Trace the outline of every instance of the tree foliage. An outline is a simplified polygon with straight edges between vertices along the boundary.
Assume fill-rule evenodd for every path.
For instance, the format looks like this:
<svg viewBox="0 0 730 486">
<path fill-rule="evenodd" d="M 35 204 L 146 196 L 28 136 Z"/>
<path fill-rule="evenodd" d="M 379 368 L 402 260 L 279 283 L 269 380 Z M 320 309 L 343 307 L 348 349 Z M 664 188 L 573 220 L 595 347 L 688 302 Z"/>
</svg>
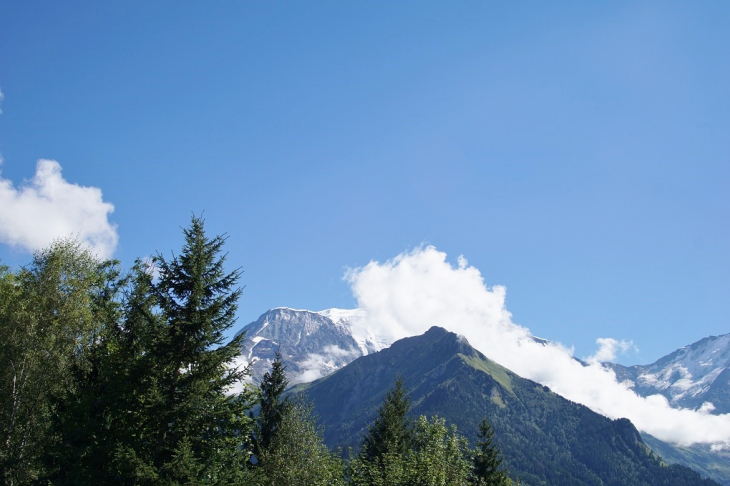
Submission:
<svg viewBox="0 0 730 486">
<path fill-rule="evenodd" d="M 373 461 L 368 461 L 362 456 L 353 460 L 350 467 L 350 474 L 354 485 L 383 486 L 387 485 L 404 486 L 443 486 L 450 485 L 459 486 L 472 484 L 470 480 L 471 465 L 466 440 L 458 435 L 455 427 L 447 428 L 444 419 L 434 417 L 430 420 L 422 416 L 415 422 L 412 433 L 412 448 L 403 453 L 387 451 Z"/>
<path fill-rule="evenodd" d="M 369 485 L 373 486 L 386 485 L 462 485 L 473 484 L 471 456 L 466 440 L 457 433 L 455 426 L 447 427 L 444 419 L 433 417 L 429 420 L 422 416 L 412 425 L 408 415 L 410 403 L 403 379 L 399 376 L 394 385 L 387 393 L 363 441 L 361 454 L 351 460 L 349 471 L 351 482 L 355 485 Z"/>
<path fill-rule="evenodd" d="M 122 297 L 114 312 L 108 311 L 96 337 L 81 346 L 86 357 L 82 366 L 73 365 L 70 373 L 72 385 L 58 402 L 52 430 L 59 439 L 47 448 L 45 456 L 50 479 L 56 484 L 237 484 L 243 477 L 251 450 L 251 420 L 247 414 L 253 403 L 253 392 L 232 393 L 234 386 L 240 385 L 248 370 L 235 367 L 243 334 L 224 345 L 224 332 L 233 325 L 240 289 L 235 288 L 241 272 L 224 272 L 223 237 L 207 238 L 202 218 L 193 217 L 190 226 L 184 230 L 185 242 L 181 254 L 168 260 L 159 254 L 154 260 L 159 278 L 155 281 L 149 265 L 138 262 L 118 286 Z"/>
<path fill-rule="evenodd" d="M 499 486 L 511 484 L 509 478 L 503 469 L 501 452 L 495 442 L 493 430 L 485 418 L 479 424 L 478 440 L 473 461 L 473 471 L 474 484 L 481 486 Z"/>
<path fill-rule="evenodd" d="M 72 368 L 88 368 L 89 364 L 85 352 L 99 337 L 102 325 L 111 306 L 113 282 L 118 275 L 116 262 L 100 262 L 78 242 L 72 239 L 57 240 L 47 249 L 36 252 L 30 265 L 13 275 L 6 269 L 0 271 L 0 470 L 5 484 L 25 484 L 43 475 L 45 469 L 41 458 L 49 445 L 51 420 L 55 413 L 55 403 L 74 388 Z"/>
<path fill-rule="evenodd" d="M 323 441 L 322 431 L 312 416 L 311 405 L 300 397 L 283 404 L 279 421 L 268 445 L 260 451 L 258 458 L 259 462 L 255 472 L 256 484 L 275 486 L 296 486 L 300 485 L 325 486 L 333 486 L 344 484 L 343 465 L 341 459 L 327 448 Z"/>
<path fill-rule="evenodd" d="M 259 387 L 259 401 L 260 408 L 256 423 L 254 441 L 254 450 L 257 455 L 268 448 L 283 418 L 288 401 L 282 396 L 288 385 L 285 368 L 281 353 L 277 351 L 271 370 L 265 373 Z"/>
<path fill-rule="evenodd" d="M 402 377 L 398 376 L 394 385 L 387 393 L 374 421 L 368 428 L 367 433 L 363 439 L 362 446 L 362 452 L 366 461 L 373 462 L 385 454 L 397 454 L 404 455 L 411 448 L 412 437 L 411 422 L 408 416 L 410 409 L 410 401 Z"/>
<path fill-rule="evenodd" d="M 465 439 L 441 417 L 409 419 L 410 399 L 401 376 L 389 390 L 362 439 L 362 450 L 344 469 L 342 460 L 324 445 L 323 433 L 312 414 L 312 406 L 301 398 L 285 398 L 288 383 L 282 358 L 278 354 L 256 393 L 244 383 L 248 369 L 235 367 L 244 334 L 226 343 L 224 337 L 235 321 L 240 271 L 225 272 L 224 237 L 206 237 L 203 219 L 193 216 L 179 256 L 156 256 L 152 265 L 139 261 L 124 275 L 115 261 L 99 261 L 75 240 L 62 240 L 35 254 L 29 266 L 14 271 L 0 265 L 0 477 L 5 485 L 48 484 L 173 485 L 502 485 L 510 484 L 493 431 L 485 419 L 479 425 L 475 450 L 469 450 Z M 634 426 L 626 419 L 611 421 L 553 395 L 542 387 L 512 375 L 507 388 L 490 377 L 496 366 L 475 355 L 470 360 L 450 360 L 464 379 L 449 378 L 448 387 L 438 387 L 431 396 L 453 422 L 468 415 L 465 429 L 470 437 L 484 413 L 484 390 L 493 390 L 486 408 L 505 451 L 510 470 L 530 483 L 651 484 L 711 484 L 685 468 L 665 465 L 647 450 Z M 427 363 L 438 364 L 433 348 L 411 340 L 409 345 L 424 348 L 407 354 L 412 362 L 420 351 Z M 464 344 L 456 341 L 455 349 L 463 359 Z M 260 405 L 257 418 L 251 415 L 255 402 Z M 443 399 L 458 396 L 458 404 Z"/>
<path fill-rule="evenodd" d="M 154 466 L 159 468 L 184 452 L 200 463 L 197 480 L 218 481 L 226 477 L 231 467 L 240 468 L 248 458 L 250 420 L 247 414 L 251 399 L 249 394 L 229 394 L 230 390 L 245 377 L 246 371 L 233 366 L 244 338 L 243 333 L 224 345 L 224 333 L 233 325 L 241 289 L 236 287 L 241 271 L 226 273 L 224 269 L 225 255 L 220 254 L 226 238 L 219 236 L 209 238 L 205 235 L 203 218 L 194 216 L 189 227 L 183 230 L 185 241 L 181 254 L 168 260 L 159 253 L 153 260 L 159 272 L 159 281 L 151 288 L 164 320 L 150 353 L 156 373 L 156 392 L 150 399 L 150 408 L 156 423 L 152 449 Z"/>
</svg>

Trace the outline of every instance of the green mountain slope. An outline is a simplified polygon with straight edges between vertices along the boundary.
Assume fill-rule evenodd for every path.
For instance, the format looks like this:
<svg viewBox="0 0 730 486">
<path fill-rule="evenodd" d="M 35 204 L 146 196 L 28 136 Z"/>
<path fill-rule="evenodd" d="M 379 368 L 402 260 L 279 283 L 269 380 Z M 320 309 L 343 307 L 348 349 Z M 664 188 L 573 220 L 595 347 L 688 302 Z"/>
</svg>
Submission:
<svg viewBox="0 0 730 486">
<path fill-rule="evenodd" d="M 685 447 L 671 444 L 661 441 L 650 435 L 642 433 L 642 438 L 647 445 L 656 453 L 662 457 L 667 463 L 684 465 L 693 469 L 701 473 L 702 475 L 713 479 L 724 486 L 730 486 L 730 451 L 712 451 L 708 445 L 696 445 Z"/>
<path fill-rule="evenodd" d="M 492 425 L 512 476 L 520 479 L 521 484 L 652 485 L 717 484 L 703 479 L 686 467 L 665 464 L 650 451 L 631 422 L 625 419 L 613 421 L 595 413 L 586 407 L 569 401 L 551 392 L 548 388 L 520 377 L 488 359 L 469 345 L 465 340 L 441 328 L 433 327 L 423 335 L 401 340 L 381 352 L 359 358 L 333 374 L 294 390 L 307 392 L 325 428 L 325 440 L 329 446 L 358 447 L 364 429 L 398 374 L 402 375 L 410 391 L 413 415 L 439 415 L 452 423 L 473 442 L 479 421 L 486 416 Z"/>
</svg>

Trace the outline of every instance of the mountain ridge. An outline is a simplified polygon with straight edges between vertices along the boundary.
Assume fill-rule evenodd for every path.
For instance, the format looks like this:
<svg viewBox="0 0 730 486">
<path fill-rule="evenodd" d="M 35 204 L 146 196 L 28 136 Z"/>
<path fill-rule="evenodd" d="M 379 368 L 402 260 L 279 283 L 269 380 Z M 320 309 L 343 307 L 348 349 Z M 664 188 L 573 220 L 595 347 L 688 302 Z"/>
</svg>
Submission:
<svg viewBox="0 0 730 486">
<path fill-rule="evenodd" d="M 611 420 L 553 393 L 546 387 L 521 377 L 484 356 L 463 338 L 435 325 L 422 335 L 399 340 L 379 352 L 358 358 L 334 373 L 313 382 L 294 387 L 293 393 L 306 393 L 312 401 L 324 427 L 325 442 L 330 446 L 357 447 L 362 433 L 398 373 L 402 376 L 410 392 L 413 415 L 439 415 L 458 427 L 459 431 L 474 442 L 478 422 L 485 417 L 491 422 L 507 465 L 522 484 L 713 484 L 686 468 L 663 464 L 643 442 L 638 431 L 628 419 Z"/>
</svg>

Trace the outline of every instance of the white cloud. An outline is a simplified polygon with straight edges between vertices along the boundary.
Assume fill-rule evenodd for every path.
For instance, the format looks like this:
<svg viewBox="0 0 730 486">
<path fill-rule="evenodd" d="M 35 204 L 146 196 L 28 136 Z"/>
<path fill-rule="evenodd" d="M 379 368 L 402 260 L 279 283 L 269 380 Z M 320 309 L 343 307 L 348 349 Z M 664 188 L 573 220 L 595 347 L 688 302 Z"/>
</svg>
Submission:
<svg viewBox="0 0 730 486">
<path fill-rule="evenodd" d="M 227 395 L 233 395 L 242 393 L 254 386 L 253 383 L 252 376 L 249 374 L 244 377 L 244 380 L 235 382 L 225 391 Z M 244 356 L 240 355 L 233 359 L 233 361 L 226 367 L 230 370 L 243 370 L 251 364 Z"/>
<path fill-rule="evenodd" d="M 114 211 L 114 205 L 103 201 L 101 189 L 93 187 L 84 187 L 67 182 L 62 176 L 60 164 L 53 160 L 40 159 L 37 164 L 35 176 L 26 185 L 16 188 L 10 180 L 0 177 L 0 242 L 31 251 L 47 246 L 55 239 L 75 235 L 101 258 L 109 258 L 116 248 L 118 240 L 116 226 L 108 220 L 108 215 Z"/>
<path fill-rule="evenodd" d="M 359 306 L 367 316 L 357 324 L 375 335 L 387 337 L 389 341 L 423 333 L 434 324 L 464 336 L 488 357 L 520 375 L 550 387 L 555 392 L 611 418 L 628 417 L 638 428 L 663 440 L 686 445 L 694 443 L 715 444 L 716 448 L 730 446 L 730 415 L 709 415 L 706 407 L 702 412 L 672 408 L 663 396 L 640 397 L 631 390 L 628 383 L 618 383 L 615 374 L 602 366 L 599 362 L 618 350 L 629 349 L 631 343 L 605 338 L 598 340 L 600 348 L 587 367 L 573 358 L 571 349 L 555 343 L 541 344 L 532 339 L 529 330 L 512 322 L 512 317 L 505 307 L 506 289 L 501 286 L 486 287 L 481 273 L 460 257 L 456 267 L 446 262 L 446 254 L 426 246 L 398 256 L 384 263 L 372 262 L 361 268 L 348 271 L 346 275 Z"/>
<path fill-rule="evenodd" d="M 2 91 L 0 89 L 0 105 L 4 99 L 4 95 Z M 2 109 L 0 109 L 0 114 L 2 114 Z"/>
<path fill-rule="evenodd" d="M 301 372 L 291 378 L 290 384 L 306 383 L 313 381 L 329 374 L 360 356 L 360 351 L 353 349 L 346 350 L 334 345 L 329 345 L 324 348 L 322 354 L 314 353 L 310 353 L 305 360 L 298 364 L 301 370 Z"/>
<path fill-rule="evenodd" d="M 632 341 L 622 340 L 618 340 L 611 338 L 598 338 L 595 342 L 599 345 L 599 349 L 591 356 L 585 359 L 586 361 L 593 364 L 598 363 L 615 361 L 617 356 L 617 352 L 624 353 L 632 349 L 636 349 Z"/>
</svg>

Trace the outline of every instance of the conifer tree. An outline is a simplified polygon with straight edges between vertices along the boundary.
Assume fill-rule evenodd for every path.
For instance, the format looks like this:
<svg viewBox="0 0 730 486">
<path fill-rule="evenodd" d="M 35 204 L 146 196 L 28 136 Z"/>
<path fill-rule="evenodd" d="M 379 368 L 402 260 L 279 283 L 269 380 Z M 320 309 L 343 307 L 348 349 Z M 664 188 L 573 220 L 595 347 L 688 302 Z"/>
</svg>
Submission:
<svg viewBox="0 0 730 486">
<path fill-rule="evenodd" d="M 473 481 L 475 485 L 482 486 L 506 486 L 512 483 L 502 467 L 502 458 L 501 453 L 494 440 L 494 432 L 485 418 L 479 424 L 477 448 L 474 455 L 473 464 Z"/>
<path fill-rule="evenodd" d="M 91 347 L 86 368 L 76 367 L 73 377 L 75 393 L 59 404 L 56 431 L 62 439 L 50 457 L 56 472 L 48 478 L 55 484 L 241 484 L 250 454 L 251 419 L 246 415 L 253 402 L 253 392 L 231 393 L 233 386 L 239 384 L 248 370 L 234 367 L 234 358 L 238 355 L 243 335 L 223 345 L 225 331 L 234 324 L 237 299 L 242 291 L 235 288 L 241 272 L 224 273 L 223 237 L 207 238 L 201 218 L 193 217 L 190 226 L 184 230 L 185 242 L 181 254 L 167 260 L 159 254 L 155 259 L 160 280 L 154 281 L 149 266 L 138 261 L 129 276 L 121 312 L 110 317 Z"/>
<path fill-rule="evenodd" d="M 150 358 L 156 373 L 154 380 L 155 390 L 149 397 L 149 408 L 156 425 L 152 454 L 154 466 L 173 482 L 175 476 L 168 466 L 173 460 L 179 471 L 196 472 L 197 478 L 188 478 L 183 482 L 225 482 L 244 466 L 249 455 L 250 420 L 246 413 L 251 406 L 251 393 L 231 394 L 230 390 L 245 377 L 247 370 L 234 367 L 234 359 L 239 353 L 244 334 L 240 334 L 224 345 L 224 332 L 233 325 L 241 289 L 236 287 L 241 274 L 238 270 L 228 273 L 224 271 L 225 255 L 220 254 L 226 237 L 207 238 L 204 229 L 204 219 L 193 216 L 189 227 L 183 230 L 185 241 L 181 254 L 168 260 L 159 253 L 153 260 L 159 272 L 159 280 L 153 287 L 152 291 L 164 321 L 155 338 Z"/>
<path fill-rule="evenodd" d="M 284 407 L 286 406 L 286 399 L 282 399 L 283 394 L 287 387 L 289 382 L 286 376 L 286 367 L 283 361 L 280 351 L 277 351 L 272 365 L 272 369 L 266 372 L 260 384 L 260 391 L 259 398 L 260 410 L 256 425 L 256 432 L 254 440 L 255 453 L 259 455 L 261 451 L 268 448 L 277 429 L 282 419 Z"/>
<path fill-rule="evenodd" d="M 358 486 L 464 486 L 469 484 L 471 464 L 468 458 L 467 440 L 457 434 L 456 426 L 447 427 L 444 419 L 433 417 L 429 420 L 424 415 L 417 419 L 412 430 L 411 449 L 404 453 L 385 452 L 373 462 L 369 462 L 360 457 L 356 458 L 350 462 L 349 473 L 351 484 Z"/>
<path fill-rule="evenodd" d="M 368 427 L 368 431 L 363 440 L 362 451 L 365 460 L 372 462 L 378 459 L 387 453 L 404 455 L 411 449 L 412 435 L 411 421 L 407 416 L 410 410 L 410 401 L 405 387 L 403 378 L 399 374 L 393 387 L 388 391 L 375 419 L 373 424 Z"/>
</svg>

